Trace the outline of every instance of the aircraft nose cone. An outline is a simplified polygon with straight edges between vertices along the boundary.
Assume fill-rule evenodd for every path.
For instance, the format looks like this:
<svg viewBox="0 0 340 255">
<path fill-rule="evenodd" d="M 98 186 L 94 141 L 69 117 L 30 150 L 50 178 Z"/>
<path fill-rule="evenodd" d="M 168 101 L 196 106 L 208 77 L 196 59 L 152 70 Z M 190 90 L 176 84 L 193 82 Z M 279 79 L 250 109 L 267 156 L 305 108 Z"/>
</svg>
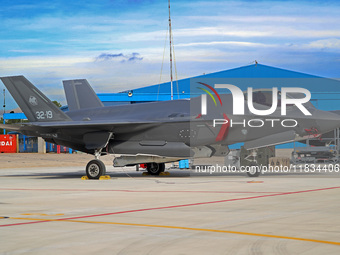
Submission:
<svg viewBox="0 0 340 255">
<path fill-rule="evenodd" d="M 318 111 L 315 115 L 313 112 L 313 117 L 317 118 L 316 119 L 316 122 L 319 128 L 320 133 L 325 133 L 340 127 L 340 115 L 338 114 L 325 111 Z"/>
</svg>

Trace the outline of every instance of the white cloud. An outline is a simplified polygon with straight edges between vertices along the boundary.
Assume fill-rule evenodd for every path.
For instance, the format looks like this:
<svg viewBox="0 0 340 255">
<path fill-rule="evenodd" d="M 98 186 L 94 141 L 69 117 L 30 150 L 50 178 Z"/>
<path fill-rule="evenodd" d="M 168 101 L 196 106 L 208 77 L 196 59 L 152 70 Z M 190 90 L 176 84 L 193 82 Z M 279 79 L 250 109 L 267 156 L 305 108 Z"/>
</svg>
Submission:
<svg viewBox="0 0 340 255">
<path fill-rule="evenodd" d="M 299 15 L 283 15 L 281 14 L 273 16 L 274 15 L 242 15 L 234 16 L 236 15 L 216 16 L 211 16 L 207 15 L 202 17 L 203 16 L 189 16 L 185 18 L 195 22 L 203 22 L 202 21 L 209 23 L 227 23 L 247 25 L 263 25 L 284 24 L 288 25 L 305 24 L 326 24 L 326 25 L 334 23 L 340 23 L 340 18 L 338 15 L 334 16 L 330 15 L 322 16 L 311 15 L 307 13 L 303 16 Z"/>
<path fill-rule="evenodd" d="M 314 41 L 308 44 L 307 47 L 311 48 L 320 49 L 335 49 L 339 50 L 340 48 L 340 39 L 332 38 L 331 39 L 327 39 Z"/>
<path fill-rule="evenodd" d="M 277 38 L 281 41 L 287 40 L 288 41 L 293 41 L 297 39 L 319 38 L 332 37 L 340 37 L 340 29 L 335 28 L 333 29 L 321 29 L 299 28 L 281 25 L 273 26 L 252 24 L 246 27 L 237 25 L 225 26 L 218 26 L 194 28 L 176 29 L 173 30 L 174 43 L 189 39 L 193 42 L 200 38 L 209 39 L 213 42 L 225 37 L 232 38 L 250 38 L 258 40 L 265 40 Z M 164 37 L 166 33 L 166 30 L 159 30 L 159 31 L 135 33 L 124 35 L 116 40 L 116 42 L 147 42 L 164 41 Z"/>
<path fill-rule="evenodd" d="M 75 64 L 92 62 L 94 58 L 79 56 L 28 56 L 26 57 L 0 58 L 0 69 L 4 72 L 7 70 L 17 70 L 41 68 L 58 67 L 67 67 Z"/>
<path fill-rule="evenodd" d="M 181 43 L 176 45 L 176 47 L 182 47 L 201 46 L 218 46 L 222 45 L 231 46 L 250 47 L 271 47 L 274 45 L 265 44 L 261 43 L 257 43 L 240 41 L 213 41 L 209 42 L 201 42 L 185 43 Z"/>
<path fill-rule="evenodd" d="M 221 27 L 217 26 L 215 27 L 201 27 L 197 28 L 173 29 L 173 35 L 175 39 L 184 37 L 185 38 L 197 37 L 212 36 L 219 36 L 217 37 L 225 36 L 248 37 L 262 37 L 271 35 L 266 31 L 242 30 L 237 29 L 229 27 Z M 166 34 L 166 30 L 158 30 L 160 31 L 146 32 L 130 34 L 126 35 L 119 39 L 121 41 L 147 41 L 160 40 L 164 40 L 164 35 Z"/>
</svg>

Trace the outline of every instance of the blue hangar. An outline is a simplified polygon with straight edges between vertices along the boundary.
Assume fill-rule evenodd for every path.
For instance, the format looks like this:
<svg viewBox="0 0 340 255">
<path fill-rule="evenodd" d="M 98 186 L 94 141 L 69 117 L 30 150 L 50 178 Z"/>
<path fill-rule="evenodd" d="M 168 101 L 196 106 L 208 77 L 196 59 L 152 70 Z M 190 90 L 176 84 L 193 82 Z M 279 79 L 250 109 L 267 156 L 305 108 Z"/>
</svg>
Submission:
<svg viewBox="0 0 340 255">
<path fill-rule="evenodd" d="M 330 111 L 331 110 L 340 110 L 340 81 L 335 80 L 298 72 L 283 69 L 260 64 L 255 64 L 232 69 L 179 80 L 173 82 L 173 99 L 180 99 L 191 97 L 190 90 L 190 80 L 197 78 L 204 80 L 214 78 L 227 78 L 244 91 L 249 87 L 256 89 L 262 88 L 283 87 L 300 87 L 308 89 L 312 95 L 311 101 L 318 109 Z M 98 96 L 105 106 L 111 105 L 130 104 L 157 101 L 170 100 L 170 82 L 128 90 L 117 93 L 99 93 Z M 63 110 L 67 110 L 66 106 Z"/>
<path fill-rule="evenodd" d="M 272 87 L 299 87 L 308 89 L 312 94 L 311 102 L 317 109 L 330 111 L 333 110 L 340 110 L 340 81 L 332 79 L 320 77 L 308 74 L 283 69 L 260 64 L 255 64 L 237 68 L 184 79 L 173 82 L 173 99 L 183 99 L 195 96 L 192 92 L 190 95 L 190 82 L 197 78 L 197 80 L 209 82 L 213 78 L 225 78 L 233 84 L 238 86 L 241 90 L 246 91 L 248 86 L 257 89 L 272 89 Z M 103 93 L 97 94 L 104 105 L 111 105 L 130 104 L 166 100 L 170 100 L 171 96 L 170 82 L 124 91 L 117 93 Z M 294 143 L 278 145 L 275 148 L 294 148 Z M 232 149 L 240 148 L 241 144 L 236 144 L 229 146 Z M 300 146 L 306 146 L 305 144 L 297 143 Z"/>
</svg>

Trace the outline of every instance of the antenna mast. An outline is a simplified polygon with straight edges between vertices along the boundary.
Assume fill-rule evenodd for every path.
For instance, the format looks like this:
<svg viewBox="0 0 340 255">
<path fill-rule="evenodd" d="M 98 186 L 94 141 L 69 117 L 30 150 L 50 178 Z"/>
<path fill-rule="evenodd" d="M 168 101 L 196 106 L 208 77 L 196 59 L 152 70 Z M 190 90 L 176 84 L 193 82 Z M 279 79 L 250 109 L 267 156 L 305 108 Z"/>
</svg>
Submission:
<svg viewBox="0 0 340 255">
<path fill-rule="evenodd" d="M 170 70 L 171 86 L 171 100 L 173 100 L 173 81 L 172 64 L 172 34 L 171 25 L 170 8 L 170 0 L 168 0 L 169 8 L 169 33 L 170 49 Z"/>
<path fill-rule="evenodd" d="M 5 100 L 5 89 L 3 89 L 4 102 L 3 105 L 3 114 L 5 114 L 6 101 Z"/>
</svg>

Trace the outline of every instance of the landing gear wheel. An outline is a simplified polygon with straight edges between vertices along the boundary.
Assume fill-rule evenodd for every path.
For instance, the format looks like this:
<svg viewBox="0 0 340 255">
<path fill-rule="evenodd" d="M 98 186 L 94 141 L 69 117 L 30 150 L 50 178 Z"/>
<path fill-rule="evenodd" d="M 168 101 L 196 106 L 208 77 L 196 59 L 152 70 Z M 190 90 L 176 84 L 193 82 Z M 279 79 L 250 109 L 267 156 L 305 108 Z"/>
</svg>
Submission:
<svg viewBox="0 0 340 255">
<path fill-rule="evenodd" d="M 250 177 L 257 177 L 261 174 L 261 170 L 260 170 L 258 165 L 254 164 L 255 165 L 250 165 L 247 171 L 247 175 Z"/>
<path fill-rule="evenodd" d="M 103 162 L 99 160 L 95 159 L 89 162 L 86 167 L 86 174 L 89 179 L 99 179 L 100 177 L 101 176 L 106 174 L 106 168 Z"/>
<path fill-rule="evenodd" d="M 163 163 L 147 163 L 147 170 L 149 174 L 154 175 L 158 175 L 162 172 L 164 172 L 165 168 L 165 164 Z"/>
</svg>

